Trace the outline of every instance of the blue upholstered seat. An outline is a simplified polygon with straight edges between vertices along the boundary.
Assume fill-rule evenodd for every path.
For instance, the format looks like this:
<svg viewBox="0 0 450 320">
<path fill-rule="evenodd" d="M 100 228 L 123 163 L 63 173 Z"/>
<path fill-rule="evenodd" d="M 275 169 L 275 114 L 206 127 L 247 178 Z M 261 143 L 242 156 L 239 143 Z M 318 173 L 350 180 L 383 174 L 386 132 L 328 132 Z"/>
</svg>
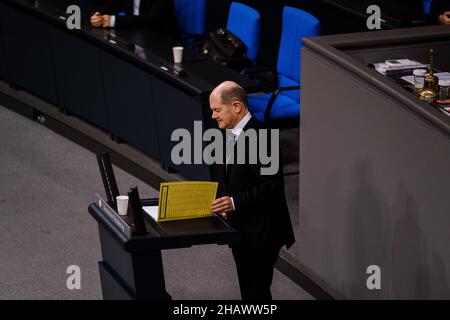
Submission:
<svg viewBox="0 0 450 320">
<path fill-rule="evenodd" d="M 299 111 L 299 102 L 284 94 L 280 94 L 275 101 L 272 108 L 270 116 L 272 120 L 280 120 L 287 117 L 290 118 L 294 118 L 298 117 Z M 265 116 L 264 114 L 269 100 L 273 93 L 268 94 L 253 96 L 249 97 L 252 101 L 251 113 L 261 122 L 265 122 Z M 299 93 L 298 89 L 295 91 Z"/>
<path fill-rule="evenodd" d="M 301 38 L 319 35 L 319 20 L 312 15 L 302 10 L 291 7 L 285 7 L 283 11 L 282 31 L 277 63 L 278 81 L 278 88 L 273 93 L 254 96 L 250 96 L 248 105 L 251 112 L 259 121 L 268 123 L 277 120 L 298 120 L 300 113 L 300 57 L 302 45 Z M 296 87 L 291 90 L 283 91 L 285 87 Z M 273 104 L 268 104 L 272 97 Z"/>
<path fill-rule="evenodd" d="M 205 15 L 206 5 L 205 0 L 174 0 L 175 13 L 176 15 L 178 25 L 182 34 L 182 37 L 187 38 L 193 36 L 201 35 L 205 33 Z"/>
<path fill-rule="evenodd" d="M 233 2 L 230 7 L 227 24 L 226 28 L 244 42 L 247 47 L 246 57 L 254 62 L 258 56 L 259 52 L 260 26 L 260 20 L 261 20 L 259 12 L 248 6 L 237 2 Z"/>
<path fill-rule="evenodd" d="M 423 12 L 426 14 L 430 14 L 431 4 L 432 4 L 432 0 L 423 0 Z"/>
</svg>

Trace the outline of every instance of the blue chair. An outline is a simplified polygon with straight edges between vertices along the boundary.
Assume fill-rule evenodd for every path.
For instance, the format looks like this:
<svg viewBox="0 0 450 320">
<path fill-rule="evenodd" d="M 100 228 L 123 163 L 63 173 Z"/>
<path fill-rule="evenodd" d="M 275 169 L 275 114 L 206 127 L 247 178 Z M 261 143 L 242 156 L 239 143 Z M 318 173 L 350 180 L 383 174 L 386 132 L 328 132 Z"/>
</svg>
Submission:
<svg viewBox="0 0 450 320">
<path fill-rule="evenodd" d="M 182 34 L 181 39 L 182 37 L 188 45 L 196 36 L 205 34 L 205 15 L 206 5 L 205 0 L 174 0 L 175 13 L 177 20 L 178 25 L 180 30 Z"/>
<path fill-rule="evenodd" d="M 243 43 L 247 46 L 246 57 L 255 63 L 259 53 L 259 45 L 261 20 L 259 12 L 248 6 L 237 2 L 233 2 L 230 7 L 226 29 L 241 39 Z"/>
<path fill-rule="evenodd" d="M 431 5 L 433 0 L 423 0 L 423 12 L 426 14 L 430 14 Z"/>
<path fill-rule="evenodd" d="M 269 125 L 280 124 L 288 125 L 297 124 L 299 120 L 300 110 L 300 56 L 303 45 L 301 41 L 302 37 L 318 36 L 320 24 L 319 20 L 312 15 L 302 10 L 295 8 L 286 6 L 283 11 L 282 31 L 277 63 L 278 81 L 277 87 L 272 93 L 253 96 L 249 96 L 248 105 L 251 113 L 260 121 Z"/>
</svg>

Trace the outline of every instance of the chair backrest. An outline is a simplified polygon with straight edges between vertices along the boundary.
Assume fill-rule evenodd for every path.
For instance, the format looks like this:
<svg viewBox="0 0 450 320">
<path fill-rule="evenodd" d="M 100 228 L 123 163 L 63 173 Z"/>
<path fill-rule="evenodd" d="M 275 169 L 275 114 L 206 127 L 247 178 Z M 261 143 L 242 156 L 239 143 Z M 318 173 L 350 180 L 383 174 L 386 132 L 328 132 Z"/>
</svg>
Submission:
<svg viewBox="0 0 450 320">
<path fill-rule="evenodd" d="M 206 5 L 205 0 L 174 0 L 175 13 L 176 15 L 178 25 L 182 33 L 186 35 L 199 35 L 205 33 L 205 11 Z"/>
<path fill-rule="evenodd" d="M 433 0 L 423 0 L 423 13 L 428 14 L 430 14 L 431 5 Z"/>
<path fill-rule="evenodd" d="M 254 62 L 258 56 L 259 50 L 260 28 L 260 20 L 261 20 L 259 12 L 252 8 L 243 4 L 237 2 L 233 2 L 230 7 L 228 18 L 227 26 L 226 28 L 242 40 L 247 47 L 246 56 Z"/>
<path fill-rule="evenodd" d="M 312 15 L 300 9 L 286 6 L 283 11 L 282 26 L 282 31 L 277 64 L 277 70 L 280 75 L 280 78 L 285 77 L 287 82 L 292 81 L 294 82 L 286 85 L 300 84 L 300 51 L 303 46 L 301 39 L 304 37 L 317 36 L 320 32 L 320 23 L 318 19 Z"/>
</svg>

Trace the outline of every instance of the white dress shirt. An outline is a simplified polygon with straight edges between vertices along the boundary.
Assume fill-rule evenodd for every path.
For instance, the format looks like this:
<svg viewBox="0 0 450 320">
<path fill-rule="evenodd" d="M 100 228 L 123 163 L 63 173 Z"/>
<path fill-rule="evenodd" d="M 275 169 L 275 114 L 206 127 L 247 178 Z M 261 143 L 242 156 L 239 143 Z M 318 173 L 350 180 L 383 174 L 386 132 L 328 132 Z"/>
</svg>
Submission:
<svg viewBox="0 0 450 320">
<path fill-rule="evenodd" d="M 248 122 L 252 117 L 251 113 L 249 112 L 247 112 L 247 113 L 233 129 L 231 130 L 234 135 L 236 136 L 235 140 L 237 141 L 237 140 L 243 129 Z"/>
</svg>

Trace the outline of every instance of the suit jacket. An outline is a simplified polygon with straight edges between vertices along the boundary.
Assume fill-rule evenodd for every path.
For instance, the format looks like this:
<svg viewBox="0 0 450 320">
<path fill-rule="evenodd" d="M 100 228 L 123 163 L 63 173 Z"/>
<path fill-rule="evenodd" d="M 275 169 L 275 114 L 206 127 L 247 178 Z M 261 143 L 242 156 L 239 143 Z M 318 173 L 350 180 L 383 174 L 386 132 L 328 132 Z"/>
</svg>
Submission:
<svg viewBox="0 0 450 320">
<path fill-rule="evenodd" d="M 219 193 L 221 196 L 226 195 L 233 197 L 235 207 L 235 211 L 229 215 L 229 223 L 240 232 L 242 237 L 240 245 L 252 248 L 265 247 L 269 245 L 277 245 L 281 246 L 285 245 L 289 248 L 295 241 L 294 235 L 284 192 L 284 179 L 282 173 L 282 164 L 275 175 L 261 175 L 260 171 L 261 165 L 258 158 L 257 164 L 236 164 L 230 164 L 224 168 L 219 186 Z M 253 116 L 244 128 L 244 131 L 251 128 L 258 130 L 264 128 Z M 246 155 L 248 155 L 249 148 L 246 144 Z M 243 132 L 238 139 L 243 138 Z M 235 145 L 235 156 L 236 152 L 237 142 Z"/>
<path fill-rule="evenodd" d="M 175 36 L 179 35 L 179 31 L 175 14 L 174 4 L 172 0 L 141 0 L 140 5 L 139 16 L 133 16 L 133 0 L 107 0 L 105 4 L 104 11 L 105 14 L 116 15 L 115 27 L 119 28 L 124 27 L 149 28 L 170 35 Z M 125 12 L 125 16 L 117 16 L 121 12 Z"/>
</svg>

